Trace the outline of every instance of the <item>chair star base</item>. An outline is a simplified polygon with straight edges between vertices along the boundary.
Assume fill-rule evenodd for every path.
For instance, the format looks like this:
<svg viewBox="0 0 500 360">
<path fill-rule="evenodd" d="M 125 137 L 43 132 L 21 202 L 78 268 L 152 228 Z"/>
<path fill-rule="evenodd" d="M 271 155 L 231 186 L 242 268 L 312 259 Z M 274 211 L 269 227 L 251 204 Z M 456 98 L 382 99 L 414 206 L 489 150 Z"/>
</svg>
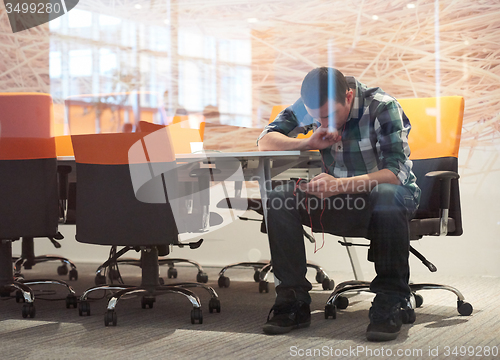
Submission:
<svg viewBox="0 0 500 360">
<path fill-rule="evenodd" d="M 117 322 L 117 316 L 115 308 L 119 300 L 128 295 L 139 294 L 144 294 L 141 300 L 142 309 L 152 308 L 156 298 L 154 296 L 169 293 L 173 293 L 185 296 L 191 303 L 193 307 L 191 314 L 191 321 L 193 324 L 197 322 L 201 324 L 203 321 L 201 306 L 201 302 L 198 296 L 188 288 L 200 287 L 208 291 L 211 297 L 209 303 L 209 313 L 215 312 L 220 313 L 220 301 L 217 294 L 213 288 L 199 283 L 194 283 L 186 282 L 164 285 L 162 280 L 159 276 L 159 265 L 162 261 L 168 259 L 158 259 L 158 249 L 155 247 L 141 249 L 141 260 L 130 259 L 126 259 L 121 263 L 141 266 L 142 272 L 142 283 L 138 286 L 122 284 L 100 284 L 85 291 L 80 298 L 79 307 L 79 316 L 90 315 L 90 303 L 88 298 L 90 293 L 97 290 L 116 291 L 111 296 L 108 302 L 104 320 L 105 326 L 111 325 L 116 326 Z M 99 268 L 98 272 L 110 266 L 118 261 L 117 257 L 128 251 L 123 249 L 114 255 Z"/>
<path fill-rule="evenodd" d="M 348 293 L 358 293 L 362 291 L 370 292 L 370 282 L 366 281 L 346 281 L 337 285 L 327 301 L 325 307 L 325 319 L 331 318 L 336 319 L 336 309 L 344 309 L 348 307 L 349 301 L 345 294 Z M 464 297 L 460 291 L 453 287 L 446 285 L 427 283 L 420 283 L 418 284 L 410 284 L 411 293 L 410 304 L 410 309 L 414 309 L 420 307 L 423 303 L 423 297 L 415 292 L 422 290 L 433 290 L 440 289 L 449 291 L 453 293 L 457 296 L 457 310 L 460 315 L 467 316 L 471 315 L 473 311 L 473 307 L 470 303 L 466 302 Z"/>
<path fill-rule="evenodd" d="M 259 293 L 269 293 L 269 288 L 267 278 L 269 273 L 272 272 L 272 263 L 269 261 L 263 261 L 261 262 L 241 262 L 228 265 L 223 268 L 219 273 L 218 284 L 220 288 L 229 287 L 230 283 L 230 278 L 224 275 L 228 269 L 236 267 L 254 267 L 254 281 L 259 283 Z M 316 270 L 316 281 L 321 284 L 324 290 L 333 290 L 335 285 L 334 280 L 330 279 L 325 271 L 319 266 L 311 262 L 307 262 L 307 267 Z"/>
<path fill-rule="evenodd" d="M 40 256 L 36 256 L 32 259 L 21 257 L 17 258 L 13 258 L 14 262 L 14 272 L 15 276 L 20 277 L 22 276 L 21 269 L 23 267 L 26 269 L 31 269 L 31 267 L 37 264 L 50 261 L 59 261 L 63 264 L 57 268 L 57 274 L 62 276 L 69 273 L 69 280 L 78 280 L 78 273 L 76 265 L 70 260 L 64 257 L 56 255 L 42 255 Z M 70 271 L 68 267 L 72 269 Z"/>
</svg>

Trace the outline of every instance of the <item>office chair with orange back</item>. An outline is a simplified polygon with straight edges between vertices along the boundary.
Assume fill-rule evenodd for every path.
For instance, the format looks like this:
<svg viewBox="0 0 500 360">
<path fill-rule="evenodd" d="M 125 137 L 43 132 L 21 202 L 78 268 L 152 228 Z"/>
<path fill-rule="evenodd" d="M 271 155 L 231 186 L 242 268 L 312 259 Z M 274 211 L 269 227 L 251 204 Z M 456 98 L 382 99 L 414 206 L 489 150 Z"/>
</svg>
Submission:
<svg viewBox="0 0 500 360">
<path fill-rule="evenodd" d="M 79 315 L 90 315 L 90 302 L 88 296 L 91 292 L 98 290 L 109 290 L 118 291 L 109 300 L 104 320 L 106 326 L 117 324 L 116 304 L 126 294 L 144 294 L 141 300 L 142 308 L 152 308 L 156 294 L 173 293 L 184 295 L 192 304 L 191 321 L 202 323 L 203 319 L 199 297 L 185 287 L 202 287 L 210 293 L 209 312 L 220 311 L 220 303 L 214 289 L 195 283 L 183 283 L 163 285 L 159 277 L 159 266 L 158 255 L 168 255 L 170 245 L 176 245 L 180 230 L 174 215 L 178 214 L 176 198 L 177 177 L 175 155 L 167 128 L 164 127 L 153 132 L 75 135 L 72 139 L 78 176 L 77 183 L 76 240 L 85 243 L 116 246 L 124 246 L 121 250 L 113 254 L 104 266 L 117 261 L 119 257 L 128 251 L 135 249 L 141 252 L 140 264 L 142 271 L 141 286 L 121 285 L 98 285 L 89 289 L 80 297 Z"/>
<path fill-rule="evenodd" d="M 186 123 L 175 122 L 167 127 L 170 135 L 170 140 L 175 154 L 191 153 L 192 149 L 198 147 L 198 144 L 203 142 L 204 126 L 204 122 L 201 123 L 199 129 L 193 129 L 188 127 Z M 120 280 L 119 265 L 126 265 L 141 266 L 141 261 L 137 259 L 119 257 L 114 264 L 108 260 L 104 263 L 100 265 L 96 272 L 96 285 L 106 284 L 106 273 L 111 281 Z M 177 278 L 178 274 L 175 264 L 182 263 L 187 263 L 197 267 L 196 281 L 200 283 L 208 283 L 208 276 L 199 263 L 190 259 L 166 257 L 159 257 L 159 266 L 168 265 L 167 278 Z M 137 132 L 145 134 L 154 132 L 166 128 L 166 126 L 152 123 L 145 121 L 140 121 L 137 127 Z M 198 169 L 194 169 L 194 173 L 190 174 L 194 181 L 204 180 L 207 176 L 206 172 Z M 176 186 L 189 186 L 190 188 L 183 191 L 192 195 L 192 182 L 185 182 Z M 200 247 L 203 240 L 199 240 L 196 245 L 190 244 L 191 248 Z M 196 223 L 197 222 L 192 216 L 188 221 Z M 182 243 L 176 241 L 175 245 L 182 247 Z M 191 209 L 193 200 L 191 198 Z M 201 224 L 203 220 L 198 221 Z M 111 250 L 116 252 L 116 249 Z"/>
<path fill-rule="evenodd" d="M 23 267 L 27 271 L 37 264 L 50 261 L 58 261 L 62 263 L 57 268 L 57 274 L 61 276 L 69 274 L 69 280 L 78 280 L 78 271 L 75 263 L 66 257 L 55 254 L 35 255 L 35 251 L 33 238 L 29 237 L 23 237 L 21 244 L 21 256 L 13 258 L 14 264 L 14 274 L 19 277 L 23 276 L 21 273 Z M 71 215 L 68 216 L 69 211 L 68 206 L 68 189 L 72 185 L 68 182 L 69 174 L 73 171 L 70 165 L 57 165 L 58 180 L 59 216 L 59 223 L 71 223 Z M 48 237 L 55 248 L 60 249 L 61 245 L 58 240 L 64 239 L 59 232 L 55 237 Z M 56 140 L 56 155 L 57 153 L 57 142 Z"/>
<path fill-rule="evenodd" d="M 53 254 L 47 255 L 35 255 L 35 251 L 33 238 L 27 237 L 23 237 L 21 241 L 21 255 L 13 258 L 14 262 L 14 272 L 15 276 L 21 277 L 22 267 L 26 270 L 32 269 L 36 264 L 51 261 L 58 261 L 62 263 L 57 268 L 57 274 L 62 276 L 69 274 L 69 280 L 78 280 L 78 273 L 76 265 L 68 258 L 58 255 Z M 71 167 L 66 165 L 57 165 L 58 180 L 59 214 L 59 223 L 65 223 L 67 218 L 68 182 L 69 173 L 72 171 Z M 71 156 L 73 155 L 69 136 L 55 136 L 56 156 Z M 62 235 L 58 233 L 55 237 L 50 237 L 49 239 L 55 248 L 61 248 L 61 244 L 57 241 L 63 239 Z M 15 101 L 9 105 L 15 107 Z M 11 94 L 11 99 L 14 97 Z"/>
<path fill-rule="evenodd" d="M 402 99 L 398 100 L 411 123 L 412 127 L 409 137 L 409 144 L 411 151 L 410 158 L 413 162 L 413 171 L 416 176 L 418 185 L 422 192 L 419 208 L 410 223 L 410 240 L 418 240 L 425 236 L 459 236 L 463 233 L 461 220 L 460 197 L 458 182 L 458 154 L 461 136 L 464 107 L 464 98 L 459 96 L 449 96 L 438 98 L 422 98 Z M 446 285 L 427 283 L 409 285 L 414 296 L 403 315 L 406 317 L 405 322 L 410 322 L 414 316 L 414 308 L 422 305 L 423 297 L 415 292 L 420 290 L 441 289 L 453 292 L 457 297 L 457 309 L 460 314 L 467 316 L 471 314 L 473 310 L 472 305 L 466 302 L 463 295 L 456 288 Z M 370 282 L 355 280 L 338 284 L 326 303 L 325 310 L 325 318 L 336 318 L 336 309 L 346 309 L 349 304 L 348 298 L 343 295 L 350 292 L 369 291 Z M 410 251 L 426 265 L 432 273 L 438 269 L 411 246 Z M 344 241 L 339 241 L 349 252 L 351 247 L 356 245 L 367 246 L 363 244 L 353 244 L 344 237 Z M 353 264 L 353 270 L 356 276 L 357 271 Z M 369 250 L 367 259 L 371 258 Z"/>
<path fill-rule="evenodd" d="M 59 218 L 57 164 L 54 136 L 52 138 L 52 99 L 49 94 L 31 93 L 1 93 L 0 98 L 0 107 L 2 111 L 0 116 L 0 284 L 2 295 L 7 295 L 16 290 L 16 301 L 24 301 L 22 317 L 34 317 L 36 313 L 34 305 L 34 294 L 30 286 L 49 284 L 62 285 L 70 293 L 66 298 L 66 307 L 76 306 L 77 302 L 74 290 L 64 281 L 44 279 L 25 280 L 21 277 L 13 275 L 12 241 L 23 239 L 23 249 L 26 243 L 32 243 L 34 238 L 45 237 L 53 239 L 63 237 L 58 231 Z"/>
</svg>

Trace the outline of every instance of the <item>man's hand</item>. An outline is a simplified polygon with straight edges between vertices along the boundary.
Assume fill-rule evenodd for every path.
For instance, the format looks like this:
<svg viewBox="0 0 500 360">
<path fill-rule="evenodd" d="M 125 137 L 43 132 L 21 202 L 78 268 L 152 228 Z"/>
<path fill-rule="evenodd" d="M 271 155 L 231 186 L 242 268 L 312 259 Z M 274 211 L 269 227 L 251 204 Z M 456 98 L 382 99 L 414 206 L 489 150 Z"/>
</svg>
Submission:
<svg viewBox="0 0 500 360">
<path fill-rule="evenodd" d="M 337 130 L 333 132 L 328 132 L 328 128 L 320 127 L 307 139 L 307 150 L 321 150 L 326 148 L 332 145 L 340 140 L 341 138 Z"/>
<path fill-rule="evenodd" d="M 401 183 L 394 173 L 390 170 L 386 169 L 381 169 L 381 170 L 368 174 L 345 178 L 338 178 L 326 173 L 321 173 L 315 177 L 308 183 L 304 182 L 299 184 L 298 188 L 307 193 L 321 198 L 325 198 L 340 194 L 351 194 L 368 193 L 379 184 L 384 183 L 397 185 L 401 185 Z"/>
<path fill-rule="evenodd" d="M 316 196 L 320 198 L 325 198 L 342 193 L 342 189 L 339 180 L 331 175 L 325 173 L 321 173 L 315 177 L 308 183 L 300 183 L 298 188 L 308 194 Z"/>
</svg>

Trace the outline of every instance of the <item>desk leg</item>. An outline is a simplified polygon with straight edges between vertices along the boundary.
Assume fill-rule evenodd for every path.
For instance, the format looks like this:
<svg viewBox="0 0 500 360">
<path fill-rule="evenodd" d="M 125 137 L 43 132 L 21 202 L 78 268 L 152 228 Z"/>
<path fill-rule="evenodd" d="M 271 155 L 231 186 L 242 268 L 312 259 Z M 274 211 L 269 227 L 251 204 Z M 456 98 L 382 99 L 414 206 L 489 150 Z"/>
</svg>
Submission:
<svg viewBox="0 0 500 360">
<path fill-rule="evenodd" d="M 259 161 L 257 172 L 258 179 L 261 196 L 264 217 L 265 221 L 266 231 L 268 233 L 267 208 L 267 201 L 269 192 L 272 190 L 271 183 L 271 173 L 270 169 L 271 159 L 267 157 L 262 157 Z M 279 279 L 274 276 L 274 281 L 275 287 L 279 285 Z"/>
<path fill-rule="evenodd" d="M 272 190 L 271 185 L 271 178 L 270 165 L 271 159 L 267 157 L 264 157 L 259 160 L 259 164 L 257 170 L 257 174 L 262 203 L 266 229 L 267 231 L 267 200 L 269 192 Z"/>
<path fill-rule="evenodd" d="M 236 217 L 233 209 L 231 206 L 231 205 L 228 200 L 228 206 L 231 218 L 231 221 L 235 221 L 236 219 Z M 226 181 L 221 181 L 221 183 L 223 190 L 225 198 L 226 199 L 229 199 L 229 194 L 226 187 L 225 182 Z M 239 195 L 234 197 L 241 197 L 241 191 L 240 189 Z M 243 183 L 240 181 L 238 181 L 234 183 Z"/>
</svg>

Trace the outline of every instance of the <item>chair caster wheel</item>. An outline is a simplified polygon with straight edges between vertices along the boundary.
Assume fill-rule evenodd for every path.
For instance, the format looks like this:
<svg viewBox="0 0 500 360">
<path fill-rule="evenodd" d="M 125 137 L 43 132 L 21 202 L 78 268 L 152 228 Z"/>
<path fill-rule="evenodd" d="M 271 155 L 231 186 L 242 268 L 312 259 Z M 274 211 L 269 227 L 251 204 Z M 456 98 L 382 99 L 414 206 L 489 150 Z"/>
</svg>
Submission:
<svg viewBox="0 0 500 360">
<path fill-rule="evenodd" d="M 423 295 L 417 294 L 415 292 L 414 296 L 415 300 L 415 304 L 416 308 L 417 308 L 421 307 L 424 301 L 423 297 L 421 296 Z"/>
<path fill-rule="evenodd" d="M 230 278 L 222 275 L 222 276 L 219 277 L 218 281 L 218 285 L 220 288 L 224 288 L 224 287 L 228 288 L 230 285 Z"/>
<path fill-rule="evenodd" d="M 141 305 L 143 309 L 149 308 L 153 308 L 153 305 L 155 301 L 155 298 L 150 296 L 143 296 L 141 299 Z"/>
<path fill-rule="evenodd" d="M 90 303 L 87 301 L 83 301 L 79 303 L 79 316 L 83 316 L 85 314 L 88 316 L 90 316 Z"/>
<path fill-rule="evenodd" d="M 59 266 L 58 266 L 57 270 L 57 274 L 61 276 L 69 274 L 68 273 L 68 268 L 66 264 L 64 264 Z"/>
<path fill-rule="evenodd" d="M 259 284 L 259 293 L 264 293 L 262 292 L 268 293 L 269 291 L 269 283 L 266 281 L 260 281 Z"/>
<path fill-rule="evenodd" d="M 259 270 L 255 270 L 253 278 L 255 282 L 258 282 L 256 283 L 260 282 L 260 272 Z"/>
<path fill-rule="evenodd" d="M 321 271 L 317 271 L 316 276 L 316 282 L 320 284 L 323 283 L 323 282 L 325 279 L 326 278 L 323 272 Z"/>
<path fill-rule="evenodd" d="M 401 313 L 402 321 L 403 324 L 412 324 L 415 322 L 416 318 L 416 317 L 414 309 L 401 309 Z"/>
<path fill-rule="evenodd" d="M 95 285 L 97 286 L 106 284 L 106 277 L 104 275 L 98 274 L 95 277 Z"/>
<path fill-rule="evenodd" d="M 209 302 L 209 312 L 212 313 L 213 313 L 214 309 L 217 313 L 220 313 L 221 310 L 220 305 L 220 300 L 216 298 L 211 298 Z"/>
<path fill-rule="evenodd" d="M 105 312 L 104 322 L 105 326 L 109 326 L 111 324 L 112 326 L 116 326 L 117 324 L 117 315 L 115 311 L 113 310 L 107 310 L 106 314 Z"/>
<path fill-rule="evenodd" d="M 22 317 L 24 318 L 31 317 L 29 318 L 34 318 L 36 314 L 36 310 L 33 303 L 24 303 L 22 309 Z"/>
<path fill-rule="evenodd" d="M 168 269 L 167 274 L 167 275 L 169 279 L 171 278 L 175 278 L 173 279 L 177 278 L 178 272 L 177 274 L 177 269 L 171 267 L 171 268 Z"/>
<path fill-rule="evenodd" d="M 161 277 L 159 277 L 159 285 L 164 285 L 165 283 L 164 279 Z"/>
<path fill-rule="evenodd" d="M 203 322 L 202 310 L 199 308 L 194 308 L 191 312 L 191 323 L 194 324 L 198 321 L 199 324 L 202 324 Z"/>
<path fill-rule="evenodd" d="M 335 305 L 327 304 L 325 307 L 325 313 L 324 311 L 325 319 L 329 319 L 331 317 L 332 319 L 336 319 L 336 307 Z"/>
<path fill-rule="evenodd" d="M 472 314 L 473 310 L 473 308 L 471 304 L 470 303 L 459 300 L 457 303 L 457 309 L 460 315 L 464 316 L 468 316 Z"/>
<path fill-rule="evenodd" d="M 335 304 L 336 308 L 341 309 L 345 309 L 347 308 L 349 304 L 349 300 L 347 297 L 343 296 L 338 296 L 335 302 Z"/>
<path fill-rule="evenodd" d="M 78 271 L 75 269 L 73 269 L 69 271 L 69 278 L 70 282 L 72 280 L 76 280 L 74 281 L 78 280 Z"/>
<path fill-rule="evenodd" d="M 202 272 L 198 272 L 196 279 L 197 282 L 202 283 L 207 283 L 208 281 L 208 275 L 206 273 Z"/>
<path fill-rule="evenodd" d="M 66 300 L 66 308 L 68 309 L 72 306 L 74 307 L 72 308 L 77 308 L 78 304 L 78 301 L 76 296 L 72 294 L 71 294 L 67 296 L 65 302 Z"/>
<path fill-rule="evenodd" d="M 333 290 L 335 288 L 335 284 L 334 280 L 332 280 L 328 278 L 324 278 L 322 282 L 322 286 L 323 290 Z"/>
</svg>

